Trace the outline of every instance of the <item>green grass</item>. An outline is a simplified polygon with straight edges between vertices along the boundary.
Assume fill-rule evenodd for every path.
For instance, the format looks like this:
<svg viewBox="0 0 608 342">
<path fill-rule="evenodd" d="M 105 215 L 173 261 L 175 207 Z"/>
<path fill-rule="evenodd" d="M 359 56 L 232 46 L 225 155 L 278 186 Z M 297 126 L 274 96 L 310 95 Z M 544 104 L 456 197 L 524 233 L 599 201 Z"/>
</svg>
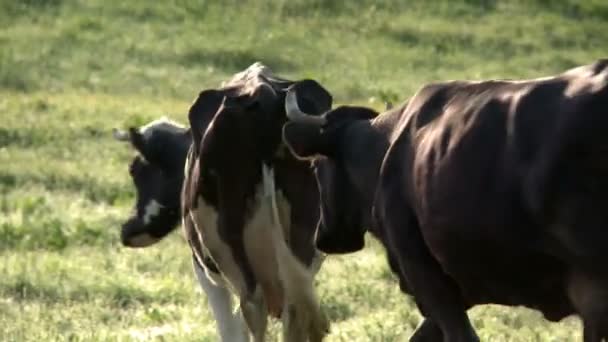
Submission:
<svg viewBox="0 0 608 342">
<path fill-rule="evenodd" d="M 119 246 L 119 223 L 129 214 L 133 193 L 126 169 L 133 152 L 111 139 L 111 128 L 138 124 L 166 115 L 184 123 L 189 104 L 202 88 L 213 86 L 259 59 L 285 77 L 319 79 L 334 95 L 337 102 L 358 102 L 381 108 L 383 100 L 403 101 L 425 82 L 450 79 L 539 77 L 605 56 L 608 8 L 604 1 L 491 1 L 487 0 L 339 1 L 305 0 L 217 1 L 179 0 L 168 1 L 0 0 L 0 275 L 0 341 L 97 341 L 116 340 L 215 341 L 215 328 L 193 277 L 187 245 L 179 233 L 147 250 L 131 250 Z M 318 291 L 333 323 L 328 341 L 401 341 L 411 334 L 420 317 L 411 300 L 400 294 L 395 280 L 388 270 L 381 247 L 371 240 L 367 250 L 350 256 L 329 258 L 318 277 Z M 485 306 L 471 310 L 470 315 L 483 341 L 568 341 L 581 340 L 579 320 L 568 319 L 558 324 L 545 322 L 539 314 L 526 309 Z M 271 336 L 277 337 L 278 326 L 274 323 Z"/>
</svg>

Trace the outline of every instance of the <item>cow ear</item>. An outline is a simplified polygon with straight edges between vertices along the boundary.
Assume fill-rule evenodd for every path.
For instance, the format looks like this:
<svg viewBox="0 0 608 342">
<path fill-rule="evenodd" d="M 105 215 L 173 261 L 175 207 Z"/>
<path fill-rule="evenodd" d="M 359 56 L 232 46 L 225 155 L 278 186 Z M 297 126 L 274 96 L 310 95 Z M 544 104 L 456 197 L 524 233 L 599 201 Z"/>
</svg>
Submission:
<svg viewBox="0 0 608 342">
<path fill-rule="evenodd" d="M 304 113 L 320 115 L 330 110 L 331 108 L 333 99 L 330 93 L 316 81 L 310 79 L 307 79 L 296 82 L 290 87 L 297 95 L 298 106 Z"/>
<path fill-rule="evenodd" d="M 128 132 L 130 142 L 133 147 L 140 153 L 145 157 L 147 153 L 147 151 L 144 137 L 143 136 L 136 127 L 129 127 Z"/>
<path fill-rule="evenodd" d="M 283 127 L 282 138 L 284 143 L 296 158 L 306 160 L 310 160 L 320 155 L 328 156 L 329 152 L 327 149 L 326 137 L 319 126 L 311 124 L 302 123 L 288 122 Z"/>
<path fill-rule="evenodd" d="M 193 144 L 198 145 L 201 141 L 207 127 L 220 107 L 224 98 L 224 92 L 216 90 L 203 90 L 190 107 L 188 117 L 193 140 Z"/>
</svg>

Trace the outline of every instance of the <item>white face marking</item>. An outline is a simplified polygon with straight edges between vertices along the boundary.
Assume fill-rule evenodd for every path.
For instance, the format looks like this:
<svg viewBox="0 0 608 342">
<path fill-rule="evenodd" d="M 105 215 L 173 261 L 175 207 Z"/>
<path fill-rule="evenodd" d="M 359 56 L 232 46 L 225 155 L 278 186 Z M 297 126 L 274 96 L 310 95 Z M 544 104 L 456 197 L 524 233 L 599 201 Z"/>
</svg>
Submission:
<svg viewBox="0 0 608 342">
<path fill-rule="evenodd" d="M 128 242 L 130 247 L 146 247 L 151 245 L 159 241 L 159 238 L 156 238 L 152 236 L 147 233 L 141 233 L 143 234 L 136 235 L 130 238 Z"/>
<path fill-rule="evenodd" d="M 160 210 L 164 207 L 155 200 L 151 200 L 146 206 L 144 210 L 144 212 L 143 221 L 144 225 L 148 225 L 152 220 L 155 217 L 160 213 Z"/>
</svg>

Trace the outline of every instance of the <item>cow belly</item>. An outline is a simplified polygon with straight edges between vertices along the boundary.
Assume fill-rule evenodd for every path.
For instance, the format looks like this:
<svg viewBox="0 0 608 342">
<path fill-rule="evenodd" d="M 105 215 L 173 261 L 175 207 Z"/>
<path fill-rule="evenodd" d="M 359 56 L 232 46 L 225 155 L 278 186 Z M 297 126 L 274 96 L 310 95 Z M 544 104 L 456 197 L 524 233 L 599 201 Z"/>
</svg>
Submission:
<svg viewBox="0 0 608 342">
<path fill-rule="evenodd" d="M 432 236 L 428 246 L 444 270 L 448 274 L 457 282 L 466 300 L 470 305 L 485 304 L 497 304 L 513 306 L 523 306 L 539 310 L 550 320 L 555 321 L 573 313 L 573 309 L 566 292 L 567 268 L 560 260 L 512 241 L 493 241 L 489 239 L 466 239 L 456 234 L 443 234 L 441 238 Z"/>
</svg>

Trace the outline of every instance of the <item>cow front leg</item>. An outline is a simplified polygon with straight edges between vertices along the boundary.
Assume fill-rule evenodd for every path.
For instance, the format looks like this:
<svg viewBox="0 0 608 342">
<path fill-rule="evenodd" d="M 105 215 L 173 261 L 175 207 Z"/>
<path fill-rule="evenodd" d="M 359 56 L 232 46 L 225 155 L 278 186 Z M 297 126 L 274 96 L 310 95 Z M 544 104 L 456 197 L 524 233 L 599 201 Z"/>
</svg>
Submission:
<svg viewBox="0 0 608 342">
<path fill-rule="evenodd" d="M 232 301 L 231 294 L 223 284 L 223 280 L 219 279 L 222 276 L 218 274 L 218 280 L 214 283 L 205 271 L 195 259 L 194 261 L 194 268 L 196 276 L 201 287 L 206 295 L 211 312 L 216 322 L 219 335 L 222 342 L 248 342 L 249 340 L 247 329 L 239 312 L 232 313 Z"/>
<path fill-rule="evenodd" d="M 426 342 L 443 341 L 443 334 L 440 328 L 436 323 L 429 319 L 424 318 L 419 325 L 415 330 L 412 336 L 410 337 L 409 342 Z"/>
<path fill-rule="evenodd" d="M 597 272 L 582 271 L 574 271 L 570 274 L 567 289 L 569 298 L 579 314 L 583 322 L 583 342 L 595 342 L 608 341 L 608 277 L 604 276 L 598 276 Z"/>
<path fill-rule="evenodd" d="M 466 309 L 457 287 L 453 280 L 443 273 L 439 265 L 426 250 L 426 246 L 419 233 L 418 227 L 410 223 L 405 225 L 389 225 L 387 229 L 395 231 L 390 234 L 390 244 L 395 253 L 401 272 L 406 275 L 412 289 L 415 300 L 421 311 L 425 312 L 429 318 L 438 324 L 444 335 L 444 341 L 449 342 L 479 341 L 466 314 Z"/>
<path fill-rule="evenodd" d="M 587 320 L 583 319 L 583 341 L 586 342 L 600 342 L 604 341 L 604 340 L 601 334 L 600 330 L 596 324 L 593 324 Z"/>
<path fill-rule="evenodd" d="M 444 341 L 449 342 L 479 341 L 466 314 L 466 309 L 457 286 L 442 270 L 439 264 L 432 258 L 420 233 L 418 226 L 413 217 L 404 217 L 403 208 L 398 208 L 402 210 L 390 210 L 394 217 L 386 223 L 390 246 L 395 256 L 401 272 L 406 276 L 419 309 L 423 312 L 439 326 L 443 333 Z M 404 203 L 403 201 L 393 203 Z"/>
<path fill-rule="evenodd" d="M 454 281 L 443 272 L 439 264 L 431 255 L 422 236 L 421 231 L 414 213 L 406 207 L 408 202 L 399 190 L 403 189 L 397 180 L 394 184 L 387 182 L 381 187 L 374 214 L 378 226 L 382 231 L 385 238 L 385 243 L 396 263 L 403 279 L 407 279 L 407 284 L 410 288 L 420 311 L 439 326 L 443 333 L 443 340 L 451 342 L 480 341 L 474 331 L 466 312 L 466 307 L 458 288 Z"/>
</svg>

